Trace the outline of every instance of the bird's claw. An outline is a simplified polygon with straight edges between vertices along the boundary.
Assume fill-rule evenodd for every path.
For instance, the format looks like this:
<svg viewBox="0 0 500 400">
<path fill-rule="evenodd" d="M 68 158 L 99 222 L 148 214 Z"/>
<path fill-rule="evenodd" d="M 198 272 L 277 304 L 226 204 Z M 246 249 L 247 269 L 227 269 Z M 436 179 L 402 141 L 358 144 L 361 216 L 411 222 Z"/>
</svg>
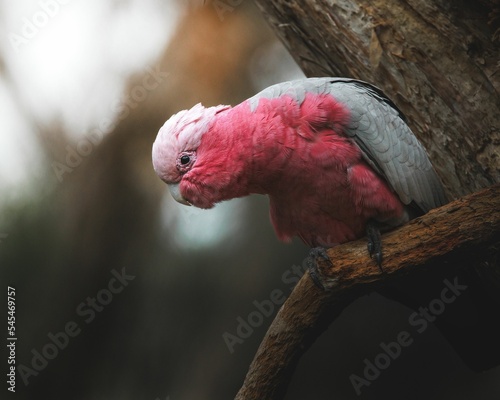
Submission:
<svg viewBox="0 0 500 400">
<path fill-rule="evenodd" d="M 326 250 L 322 247 L 318 247 L 311 249 L 309 255 L 306 260 L 306 264 L 309 272 L 309 274 L 315 285 L 319 288 L 323 290 L 328 290 L 324 283 L 324 279 L 321 277 L 321 273 L 319 270 L 317 260 L 321 259 L 328 263 L 329 265 L 333 267 L 330 259 L 326 252 Z"/>
<path fill-rule="evenodd" d="M 382 249 L 382 244 L 380 231 L 378 227 L 377 227 L 375 223 L 369 223 L 367 226 L 367 236 L 368 240 L 367 247 L 371 258 L 374 259 L 381 272 L 383 272 L 382 265 L 383 256 Z"/>
</svg>

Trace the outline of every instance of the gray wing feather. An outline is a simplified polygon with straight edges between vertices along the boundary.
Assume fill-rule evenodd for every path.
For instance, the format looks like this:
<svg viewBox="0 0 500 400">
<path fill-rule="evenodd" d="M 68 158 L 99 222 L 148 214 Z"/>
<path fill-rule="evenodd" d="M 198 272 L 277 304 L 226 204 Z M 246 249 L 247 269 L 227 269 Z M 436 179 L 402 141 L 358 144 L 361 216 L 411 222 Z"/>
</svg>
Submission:
<svg viewBox="0 0 500 400">
<path fill-rule="evenodd" d="M 306 93 L 329 94 L 349 108 L 351 115 L 350 122 L 344 133 L 352 138 L 361 150 L 365 161 L 384 178 L 398 195 L 404 204 L 414 203 L 424 212 L 446 203 L 446 197 L 440 180 L 433 168 L 426 151 L 407 125 L 401 111 L 377 88 L 365 82 L 346 78 L 309 78 L 273 85 L 249 99 L 252 110 L 256 109 L 260 98 L 274 98 L 284 95 L 289 95 L 300 103 L 304 100 Z"/>
<path fill-rule="evenodd" d="M 364 152 L 365 159 L 371 160 L 399 196 L 403 203 L 408 204 L 414 202 L 424 212 L 444 204 L 446 200 L 441 182 L 433 168 L 425 149 L 416 138 L 404 120 L 401 112 L 378 90 L 369 85 L 362 82 L 354 81 L 348 83 L 344 82 L 331 83 L 331 90 L 330 94 L 347 106 L 353 115 L 360 117 L 363 122 L 357 129 L 349 125 L 346 130 L 347 134 L 352 137 Z"/>
</svg>

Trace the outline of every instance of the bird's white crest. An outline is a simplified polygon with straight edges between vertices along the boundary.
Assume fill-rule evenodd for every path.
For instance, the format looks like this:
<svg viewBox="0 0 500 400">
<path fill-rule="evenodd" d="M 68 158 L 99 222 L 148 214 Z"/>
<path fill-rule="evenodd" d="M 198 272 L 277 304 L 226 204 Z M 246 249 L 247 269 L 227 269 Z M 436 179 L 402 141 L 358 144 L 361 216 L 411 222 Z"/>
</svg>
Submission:
<svg viewBox="0 0 500 400">
<path fill-rule="evenodd" d="M 200 144 L 203 136 L 208 130 L 212 122 L 215 114 L 231 106 L 222 105 L 206 108 L 199 103 L 190 109 L 181 111 L 171 116 L 160 129 L 152 149 L 153 166 L 157 174 L 165 181 L 169 182 L 172 178 L 172 168 L 175 169 L 176 161 L 178 154 L 183 151 L 187 151 L 196 150 Z"/>
</svg>

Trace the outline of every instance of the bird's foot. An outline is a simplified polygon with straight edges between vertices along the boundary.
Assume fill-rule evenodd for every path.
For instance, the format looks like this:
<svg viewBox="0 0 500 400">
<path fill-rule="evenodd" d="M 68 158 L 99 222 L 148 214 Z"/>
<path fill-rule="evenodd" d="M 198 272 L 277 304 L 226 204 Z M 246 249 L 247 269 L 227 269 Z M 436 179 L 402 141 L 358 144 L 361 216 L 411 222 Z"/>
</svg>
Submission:
<svg viewBox="0 0 500 400">
<path fill-rule="evenodd" d="M 312 249 L 311 249 L 309 254 L 306 260 L 306 264 L 311 278 L 316 286 L 323 290 L 327 290 L 336 284 L 336 280 L 328 279 L 327 283 L 319 270 L 317 261 L 320 259 L 328 263 L 332 268 L 333 266 L 329 257 L 326 252 L 325 248 L 321 247 L 317 247 Z"/>
<path fill-rule="evenodd" d="M 366 231 L 368 240 L 367 247 L 371 258 L 375 260 L 381 272 L 383 272 L 382 265 L 383 256 L 382 249 L 382 245 L 380 229 L 375 222 L 371 221 L 367 225 Z"/>
</svg>

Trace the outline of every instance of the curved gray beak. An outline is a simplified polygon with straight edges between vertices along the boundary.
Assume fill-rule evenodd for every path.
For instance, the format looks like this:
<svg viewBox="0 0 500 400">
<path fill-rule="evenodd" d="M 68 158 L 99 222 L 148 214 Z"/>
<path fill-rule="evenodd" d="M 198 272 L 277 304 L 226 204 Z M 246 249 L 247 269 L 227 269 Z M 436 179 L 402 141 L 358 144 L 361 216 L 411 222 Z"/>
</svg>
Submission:
<svg viewBox="0 0 500 400">
<path fill-rule="evenodd" d="M 176 184 L 168 184 L 168 187 L 171 194 L 174 199 L 178 202 L 185 205 L 190 206 L 192 205 L 185 199 L 183 197 L 180 192 L 179 183 L 174 183 Z"/>
</svg>

